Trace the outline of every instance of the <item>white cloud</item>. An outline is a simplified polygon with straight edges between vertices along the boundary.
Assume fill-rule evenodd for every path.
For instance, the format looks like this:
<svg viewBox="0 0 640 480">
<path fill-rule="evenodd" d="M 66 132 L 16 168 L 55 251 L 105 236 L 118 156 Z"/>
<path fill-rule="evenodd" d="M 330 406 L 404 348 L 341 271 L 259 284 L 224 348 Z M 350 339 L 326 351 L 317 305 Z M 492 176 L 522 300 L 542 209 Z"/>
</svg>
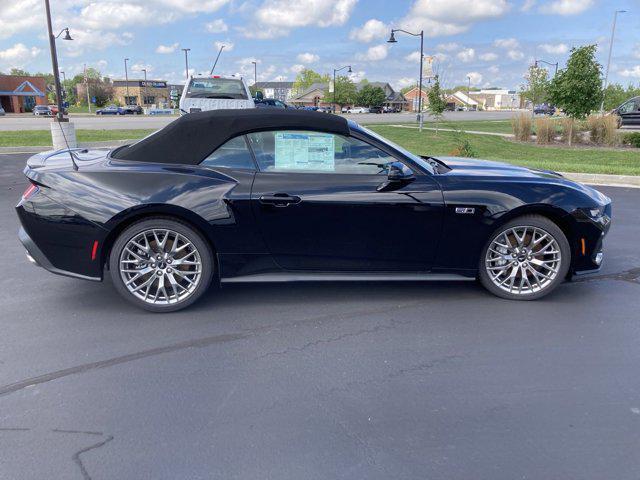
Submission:
<svg viewBox="0 0 640 480">
<path fill-rule="evenodd" d="M 367 43 L 375 40 L 379 40 L 390 34 L 390 27 L 381 21 L 376 19 L 369 19 L 365 24 L 358 28 L 354 28 L 351 32 L 349 36 L 350 39 Z"/>
<path fill-rule="evenodd" d="M 357 0 L 265 0 L 255 11 L 253 16 L 258 26 L 242 27 L 238 29 L 246 38 L 264 39 L 287 35 L 291 29 L 310 26 L 325 27 L 345 25 Z"/>
<path fill-rule="evenodd" d="M 394 88 L 399 90 L 405 87 L 412 86 L 416 84 L 416 78 L 410 77 L 401 77 L 396 80 L 391 82 L 391 83 Z"/>
<path fill-rule="evenodd" d="M 500 71 L 499 67 L 497 65 L 493 65 L 489 67 L 488 68 L 487 70 L 491 73 L 495 75 L 496 74 Z"/>
<path fill-rule="evenodd" d="M 474 60 L 475 56 L 475 50 L 472 48 L 466 48 L 468 49 L 464 49 L 457 53 L 456 57 L 461 61 L 464 63 L 470 62 L 470 61 Z"/>
<path fill-rule="evenodd" d="M 536 0 L 525 0 L 522 5 L 521 7 L 521 11 L 527 12 L 531 10 L 535 5 L 536 4 Z"/>
<path fill-rule="evenodd" d="M 412 63 L 416 63 L 420 61 L 420 53 L 419 51 L 415 51 L 405 56 L 405 60 Z"/>
<path fill-rule="evenodd" d="M 358 60 L 365 61 L 378 61 L 382 60 L 386 58 L 388 53 L 388 48 L 386 44 L 379 44 L 381 45 L 374 46 L 369 48 L 366 53 L 361 53 L 356 56 Z"/>
<path fill-rule="evenodd" d="M 127 26 L 134 26 L 167 23 L 175 19 L 171 14 L 159 17 L 145 5 L 132 3 L 107 1 L 105 2 L 97 2 L 91 3 L 82 8 L 77 19 L 78 23 L 83 27 L 87 29 L 98 30 L 115 30 Z"/>
<path fill-rule="evenodd" d="M 366 76 L 366 72 L 363 70 L 353 71 L 350 75 L 347 74 L 351 80 L 355 83 L 358 83 L 363 80 Z"/>
<path fill-rule="evenodd" d="M 504 39 L 496 39 L 493 44 L 495 46 L 500 48 L 509 49 L 515 49 L 519 47 L 519 41 L 514 38 L 508 38 Z"/>
<path fill-rule="evenodd" d="M 11 47 L 0 51 L 0 66 L 7 68 L 21 68 L 27 65 L 27 64 L 41 53 L 40 49 L 36 47 L 32 47 L 30 48 L 21 43 L 18 43 Z"/>
<path fill-rule="evenodd" d="M 573 15 L 581 13 L 592 7 L 594 4 L 594 0 L 554 0 L 540 7 L 540 13 L 563 15 Z"/>
<path fill-rule="evenodd" d="M 171 10 L 176 10 L 180 12 L 192 14 L 195 13 L 211 13 L 216 11 L 231 1 L 229 0 L 150 0 L 152 1 L 146 0 L 145 4 L 151 3 L 155 3 L 167 10 L 167 6 Z"/>
<path fill-rule="evenodd" d="M 547 53 L 552 54 L 564 54 L 569 51 L 569 47 L 563 43 L 557 44 L 542 44 L 538 46 L 541 50 Z"/>
<path fill-rule="evenodd" d="M 482 82 L 483 76 L 481 73 L 473 71 L 474 72 L 471 72 L 467 73 L 466 77 L 470 77 L 471 86 L 472 85 L 478 85 Z"/>
<path fill-rule="evenodd" d="M 454 51 L 460 48 L 458 44 L 454 42 L 449 42 L 447 43 L 442 43 L 437 45 L 435 49 L 448 52 L 450 52 Z"/>
<path fill-rule="evenodd" d="M 482 54 L 478 56 L 478 58 L 483 61 L 491 62 L 497 60 L 498 56 L 498 55 L 492 52 L 487 52 Z"/>
<path fill-rule="evenodd" d="M 640 78 L 640 65 L 637 65 L 629 69 L 627 69 L 619 70 L 618 72 L 621 76 L 625 77 Z"/>
<path fill-rule="evenodd" d="M 75 41 L 61 42 L 57 44 L 59 49 L 61 48 L 65 50 L 64 54 L 71 57 L 78 57 L 89 51 L 102 50 L 116 46 L 125 46 L 130 44 L 135 36 L 129 32 L 107 32 L 79 29 L 74 28 L 71 33 Z"/>
<path fill-rule="evenodd" d="M 0 39 L 5 38 L 9 38 L 17 33 L 30 30 L 45 25 L 43 3 L 38 0 L 15 0 L 11 1 L 2 1 L 1 10 L 2 21 L 0 21 Z"/>
<path fill-rule="evenodd" d="M 166 46 L 164 45 L 159 45 L 156 49 L 156 53 L 163 54 L 170 54 L 175 52 L 179 45 L 178 43 L 174 43 L 174 44 Z"/>
<path fill-rule="evenodd" d="M 457 34 L 468 30 L 472 24 L 486 19 L 499 17 L 507 13 L 510 7 L 508 0 L 416 0 L 406 17 L 400 23 L 402 28 L 412 31 L 424 29 L 427 36 L 432 37 Z"/>
<path fill-rule="evenodd" d="M 212 21 L 205 24 L 205 29 L 210 33 L 221 33 L 226 32 L 228 31 L 228 27 L 224 20 L 220 19 L 217 19 Z"/>
<path fill-rule="evenodd" d="M 507 56 L 512 60 L 519 60 L 523 59 L 525 55 L 522 51 L 515 49 L 507 51 Z"/>
<path fill-rule="evenodd" d="M 139 63 L 133 64 L 130 68 L 132 72 L 141 72 L 144 70 L 146 70 L 148 74 L 149 73 L 153 71 L 153 67 L 151 65 Z"/>
<path fill-rule="evenodd" d="M 289 70 L 292 72 L 297 74 L 298 73 L 299 73 L 306 69 L 305 65 L 300 64 L 296 64 L 292 66 L 291 66 Z"/>
<path fill-rule="evenodd" d="M 222 46 L 224 46 L 224 52 L 228 52 L 233 50 L 235 46 L 233 42 L 226 40 L 228 41 L 218 41 L 214 42 L 214 45 L 216 52 L 219 51 Z"/>
<path fill-rule="evenodd" d="M 302 53 L 298 55 L 297 56 L 297 60 L 302 63 L 305 64 L 311 64 L 319 61 L 319 56 L 316 54 L 305 52 L 307 53 Z"/>
</svg>

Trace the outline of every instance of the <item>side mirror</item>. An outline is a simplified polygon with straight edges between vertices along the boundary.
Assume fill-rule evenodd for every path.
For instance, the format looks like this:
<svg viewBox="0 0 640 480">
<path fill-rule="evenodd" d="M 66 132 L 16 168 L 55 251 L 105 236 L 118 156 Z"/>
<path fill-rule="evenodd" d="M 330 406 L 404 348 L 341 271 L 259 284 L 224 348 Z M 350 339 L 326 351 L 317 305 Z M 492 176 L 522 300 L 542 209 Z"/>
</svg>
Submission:
<svg viewBox="0 0 640 480">
<path fill-rule="evenodd" d="M 413 181 L 415 178 L 414 172 L 402 162 L 391 162 L 388 166 L 387 180 L 377 187 L 377 191 L 388 191 L 403 187 L 405 185 Z"/>
</svg>

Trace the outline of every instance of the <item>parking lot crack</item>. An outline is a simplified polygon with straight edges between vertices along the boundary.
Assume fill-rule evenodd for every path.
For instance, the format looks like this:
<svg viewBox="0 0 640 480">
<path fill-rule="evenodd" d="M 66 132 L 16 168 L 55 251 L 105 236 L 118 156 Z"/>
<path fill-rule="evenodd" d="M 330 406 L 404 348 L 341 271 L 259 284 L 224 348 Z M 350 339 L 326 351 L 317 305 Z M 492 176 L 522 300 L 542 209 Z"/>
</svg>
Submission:
<svg viewBox="0 0 640 480">
<path fill-rule="evenodd" d="M 91 445 L 80 450 L 73 454 L 72 458 L 77 465 L 80 469 L 83 476 L 84 480 L 91 480 L 91 477 L 81 459 L 81 455 L 87 452 L 92 450 L 97 449 L 105 445 L 114 439 L 110 434 L 106 439 L 100 442 Z"/>
</svg>

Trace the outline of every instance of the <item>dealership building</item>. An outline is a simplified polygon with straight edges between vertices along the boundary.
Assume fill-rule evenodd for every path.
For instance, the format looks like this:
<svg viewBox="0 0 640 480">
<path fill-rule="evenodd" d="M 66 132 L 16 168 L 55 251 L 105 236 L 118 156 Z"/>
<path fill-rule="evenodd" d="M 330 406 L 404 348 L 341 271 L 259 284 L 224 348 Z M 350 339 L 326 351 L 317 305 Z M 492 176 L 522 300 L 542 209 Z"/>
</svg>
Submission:
<svg viewBox="0 0 640 480">
<path fill-rule="evenodd" d="M 170 100 L 170 87 L 165 80 L 142 80 L 130 79 L 128 80 L 113 80 L 113 100 L 122 105 L 132 105 L 149 106 L 153 105 L 160 106 L 164 104 L 168 104 Z"/>
<path fill-rule="evenodd" d="M 44 77 L 30 76 L 0 75 L 0 106 L 8 113 L 22 113 L 32 111 L 35 105 L 48 105 L 46 93 L 46 82 Z"/>
</svg>

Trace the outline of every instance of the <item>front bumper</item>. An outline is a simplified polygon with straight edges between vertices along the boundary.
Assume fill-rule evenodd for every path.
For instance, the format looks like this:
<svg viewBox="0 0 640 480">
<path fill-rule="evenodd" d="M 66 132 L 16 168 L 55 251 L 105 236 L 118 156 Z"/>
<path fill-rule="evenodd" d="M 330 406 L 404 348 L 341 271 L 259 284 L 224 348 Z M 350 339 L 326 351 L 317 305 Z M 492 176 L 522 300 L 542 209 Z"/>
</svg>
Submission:
<svg viewBox="0 0 640 480">
<path fill-rule="evenodd" d="M 54 266 L 34 242 L 23 227 L 20 227 L 18 234 L 20 240 L 27 252 L 27 259 L 32 263 L 43 268 L 52 273 L 86 280 L 97 281 L 101 281 L 101 277 L 94 277 L 88 276 L 65 270 L 60 269 Z"/>
<path fill-rule="evenodd" d="M 611 202 L 602 207 L 603 209 L 602 214 L 598 219 L 591 218 L 582 211 L 574 214 L 577 228 L 576 235 L 576 246 L 574 252 L 573 269 L 573 273 L 577 275 L 583 275 L 597 272 L 601 269 L 604 259 L 604 251 L 603 253 L 604 240 L 611 226 Z"/>
</svg>

